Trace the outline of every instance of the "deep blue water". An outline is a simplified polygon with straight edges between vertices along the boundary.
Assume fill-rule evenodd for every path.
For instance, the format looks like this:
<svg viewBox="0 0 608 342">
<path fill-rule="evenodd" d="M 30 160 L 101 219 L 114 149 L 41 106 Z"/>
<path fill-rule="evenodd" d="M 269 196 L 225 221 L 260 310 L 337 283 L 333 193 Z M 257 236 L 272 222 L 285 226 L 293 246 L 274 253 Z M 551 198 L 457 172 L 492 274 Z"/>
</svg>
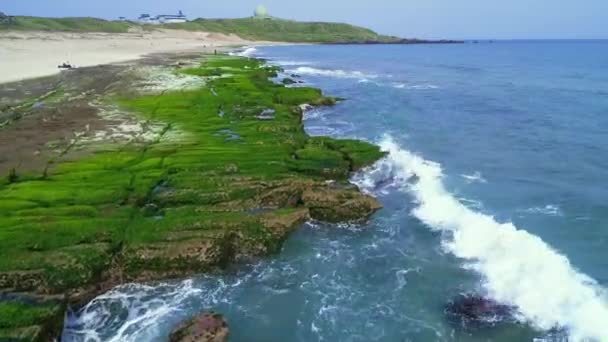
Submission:
<svg viewBox="0 0 608 342">
<path fill-rule="evenodd" d="M 199 311 L 214 309 L 226 314 L 234 341 L 526 341 L 536 338 L 551 339 L 546 330 L 556 326 L 567 330 L 573 340 L 608 341 L 608 201 L 608 41 L 504 42 L 492 44 L 390 46 L 283 46 L 259 48 L 248 52 L 271 60 L 311 85 L 347 100 L 332 108 L 315 109 L 305 114 L 309 134 L 365 139 L 382 145 L 390 154 L 387 159 L 352 179 L 363 189 L 379 197 L 385 207 L 366 224 L 334 226 L 307 223 L 287 241 L 281 254 L 253 265 L 242 266 L 221 277 L 202 277 L 155 287 L 133 285 L 117 289 L 94 301 L 81 316 L 72 317 L 66 340 L 135 341 L 164 341 L 174 324 Z M 445 319 L 444 305 L 458 293 L 479 293 L 519 308 L 520 324 L 501 324 L 475 330 L 464 330 Z"/>
</svg>

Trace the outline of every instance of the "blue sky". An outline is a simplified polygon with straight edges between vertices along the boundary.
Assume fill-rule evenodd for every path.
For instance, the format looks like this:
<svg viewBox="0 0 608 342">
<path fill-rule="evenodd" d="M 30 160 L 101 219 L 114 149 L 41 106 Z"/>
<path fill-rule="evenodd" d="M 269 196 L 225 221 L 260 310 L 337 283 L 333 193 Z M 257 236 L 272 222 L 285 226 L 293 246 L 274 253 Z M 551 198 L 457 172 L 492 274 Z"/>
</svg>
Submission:
<svg viewBox="0 0 608 342">
<path fill-rule="evenodd" d="M 120 16 L 134 17 L 143 12 L 154 14 L 176 12 L 181 9 L 191 17 L 240 17 L 249 16 L 257 4 L 264 3 L 272 15 L 291 19 L 347 22 L 368 27 L 383 33 L 407 37 L 430 38 L 493 38 L 497 39 L 528 38 L 608 38 L 608 0 L 397 0 L 169 0 L 107 0 L 99 1 L 77 0 L 0 0 L 0 10 L 12 14 L 44 16 L 93 16 L 111 19 Z"/>
</svg>

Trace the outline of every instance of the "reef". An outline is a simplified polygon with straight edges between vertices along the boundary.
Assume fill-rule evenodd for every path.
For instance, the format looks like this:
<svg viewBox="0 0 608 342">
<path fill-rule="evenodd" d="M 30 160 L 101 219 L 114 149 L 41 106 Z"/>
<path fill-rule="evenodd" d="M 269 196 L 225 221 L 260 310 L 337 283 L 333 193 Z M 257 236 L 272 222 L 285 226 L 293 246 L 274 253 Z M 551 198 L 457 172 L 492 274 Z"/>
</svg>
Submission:
<svg viewBox="0 0 608 342">
<path fill-rule="evenodd" d="M 36 154 L 43 162 L 9 167 L 10 161 L 0 160 L 5 175 L 0 181 L 0 340 L 45 341 L 58 336 L 62 332 L 64 312 L 68 306 L 77 307 L 117 285 L 130 282 L 145 282 L 185 277 L 198 273 L 219 271 L 232 263 L 278 252 L 284 239 L 303 222 L 310 219 L 332 222 L 365 220 L 381 207 L 377 200 L 358 191 L 348 180 L 350 174 L 384 157 L 378 147 L 362 141 L 307 136 L 303 126 L 303 105 L 326 106 L 335 104 L 337 99 L 323 95 L 320 90 L 307 87 L 288 87 L 272 82 L 279 70 L 259 60 L 219 55 L 203 57 L 197 65 L 173 70 L 174 75 L 203 79 L 195 87 L 145 94 L 121 89 L 95 101 L 133 116 L 138 122 L 126 137 L 114 126 L 114 135 L 94 134 L 85 117 L 86 132 L 64 140 L 60 148 Z M 31 120 L 30 112 L 21 110 L 0 133 L 9 135 L 19 131 L 20 120 Z M 52 117 L 67 116 L 59 100 Z M 91 103 L 84 92 L 75 99 L 88 107 Z M 43 94 L 44 99 L 64 93 L 56 89 L 51 95 Z M 69 73 L 87 73 L 84 67 Z M 109 82 L 103 88 L 111 89 L 115 82 Z M 94 136 L 85 144 L 82 136 Z"/>
</svg>

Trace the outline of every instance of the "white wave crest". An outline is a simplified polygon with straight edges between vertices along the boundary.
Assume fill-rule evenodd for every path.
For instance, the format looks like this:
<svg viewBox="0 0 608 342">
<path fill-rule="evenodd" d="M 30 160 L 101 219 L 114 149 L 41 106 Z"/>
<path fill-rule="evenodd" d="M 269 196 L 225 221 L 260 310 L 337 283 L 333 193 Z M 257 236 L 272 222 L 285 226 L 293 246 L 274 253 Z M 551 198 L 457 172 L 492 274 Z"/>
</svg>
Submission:
<svg viewBox="0 0 608 342">
<path fill-rule="evenodd" d="M 561 216 L 562 214 L 561 209 L 556 205 L 548 204 L 548 205 L 536 207 L 532 207 L 525 210 L 523 210 L 527 213 L 534 214 L 540 214 L 552 216 Z"/>
<path fill-rule="evenodd" d="M 457 200 L 444 186 L 441 166 L 401 148 L 388 137 L 380 145 L 390 154 L 375 170 L 390 168 L 389 175 L 414 197 L 417 205 L 412 214 L 434 230 L 444 232 L 443 248 L 456 256 L 467 260 L 467 267 L 480 273 L 483 277 L 483 287 L 492 298 L 502 303 L 516 306 L 524 319 L 539 329 L 546 330 L 559 326 L 567 329 L 573 341 L 608 341 L 608 304 L 605 291 L 592 279 L 576 270 L 566 257 L 549 246 L 540 238 L 516 227 L 511 223 L 499 223 L 493 217 L 474 211 Z"/>
<path fill-rule="evenodd" d="M 305 61 L 285 60 L 273 60 L 269 63 L 281 66 L 298 66 L 314 64 L 313 62 Z"/>
<path fill-rule="evenodd" d="M 259 51 L 254 47 L 247 47 L 244 49 L 239 51 L 233 52 L 228 53 L 233 56 L 247 57 L 251 57 L 257 53 Z"/>
<path fill-rule="evenodd" d="M 74 341 L 135 342 L 142 340 L 142 336 L 155 335 L 155 329 L 160 321 L 166 319 L 176 312 L 182 310 L 181 305 L 189 299 L 200 295 L 202 290 L 194 287 L 192 280 L 186 280 L 178 284 L 172 285 L 161 285 L 157 287 L 137 284 L 130 284 L 118 287 L 96 298 L 84 307 L 77 316 L 68 317 L 68 323 L 64 332 L 63 340 L 70 342 Z M 99 331 L 111 326 L 117 328 L 110 337 L 102 335 Z M 122 311 L 126 316 L 119 315 L 117 310 Z"/>
<path fill-rule="evenodd" d="M 461 177 L 465 179 L 467 182 L 468 183 L 487 183 L 487 181 L 478 170 L 472 174 L 462 174 Z"/>
<path fill-rule="evenodd" d="M 289 70 L 290 73 L 294 73 L 302 75 L 307 75 L 328 77 L 341 78 L 351 78 L 364 79 L 377 78 L 378 76 L 374 74 L 367 74 L 360 71 L 349 71 L 338 69 L 321 69 L 304 66 Z"/>
<path fill-rule="evenodd" d="M 393 87 L 397 89 L 421 90 L 426 90 L 439 89 L 440 87 L 436 85 L 430 84 L 426 84 L 408 85 L 404 83 L 395 83 L 397 84 L 393 84 Z"/>
</svg>

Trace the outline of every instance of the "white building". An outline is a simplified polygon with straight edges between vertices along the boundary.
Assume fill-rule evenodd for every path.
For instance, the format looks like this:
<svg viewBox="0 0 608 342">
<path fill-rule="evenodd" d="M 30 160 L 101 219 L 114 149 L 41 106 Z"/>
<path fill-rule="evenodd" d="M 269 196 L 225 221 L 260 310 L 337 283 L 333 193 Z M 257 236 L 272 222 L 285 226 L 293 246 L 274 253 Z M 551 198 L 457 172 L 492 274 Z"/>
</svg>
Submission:
<svg viewBox="0 0 608 342">
<path fill-rule="evenodd" d="M 138 19 L 139 22 L 145 24 L 152 24 L 156 25 L 160 24 L 183 23 L 188 21 L 187 17 L 186 17 L 181 10 L 177 15 L 158 15 L 153 17 L 148 14 L 142 14 Z"/>
<path fill-rule="evenodd" d="M 161 24 L 176 23 L 183 23 L 188 21 L 186 16 L 185 16 L 181 10 L 180 10 L 178 14 L 176 15 L 159 15 L 156 17 L 157 21 Z"/>
</svg>

